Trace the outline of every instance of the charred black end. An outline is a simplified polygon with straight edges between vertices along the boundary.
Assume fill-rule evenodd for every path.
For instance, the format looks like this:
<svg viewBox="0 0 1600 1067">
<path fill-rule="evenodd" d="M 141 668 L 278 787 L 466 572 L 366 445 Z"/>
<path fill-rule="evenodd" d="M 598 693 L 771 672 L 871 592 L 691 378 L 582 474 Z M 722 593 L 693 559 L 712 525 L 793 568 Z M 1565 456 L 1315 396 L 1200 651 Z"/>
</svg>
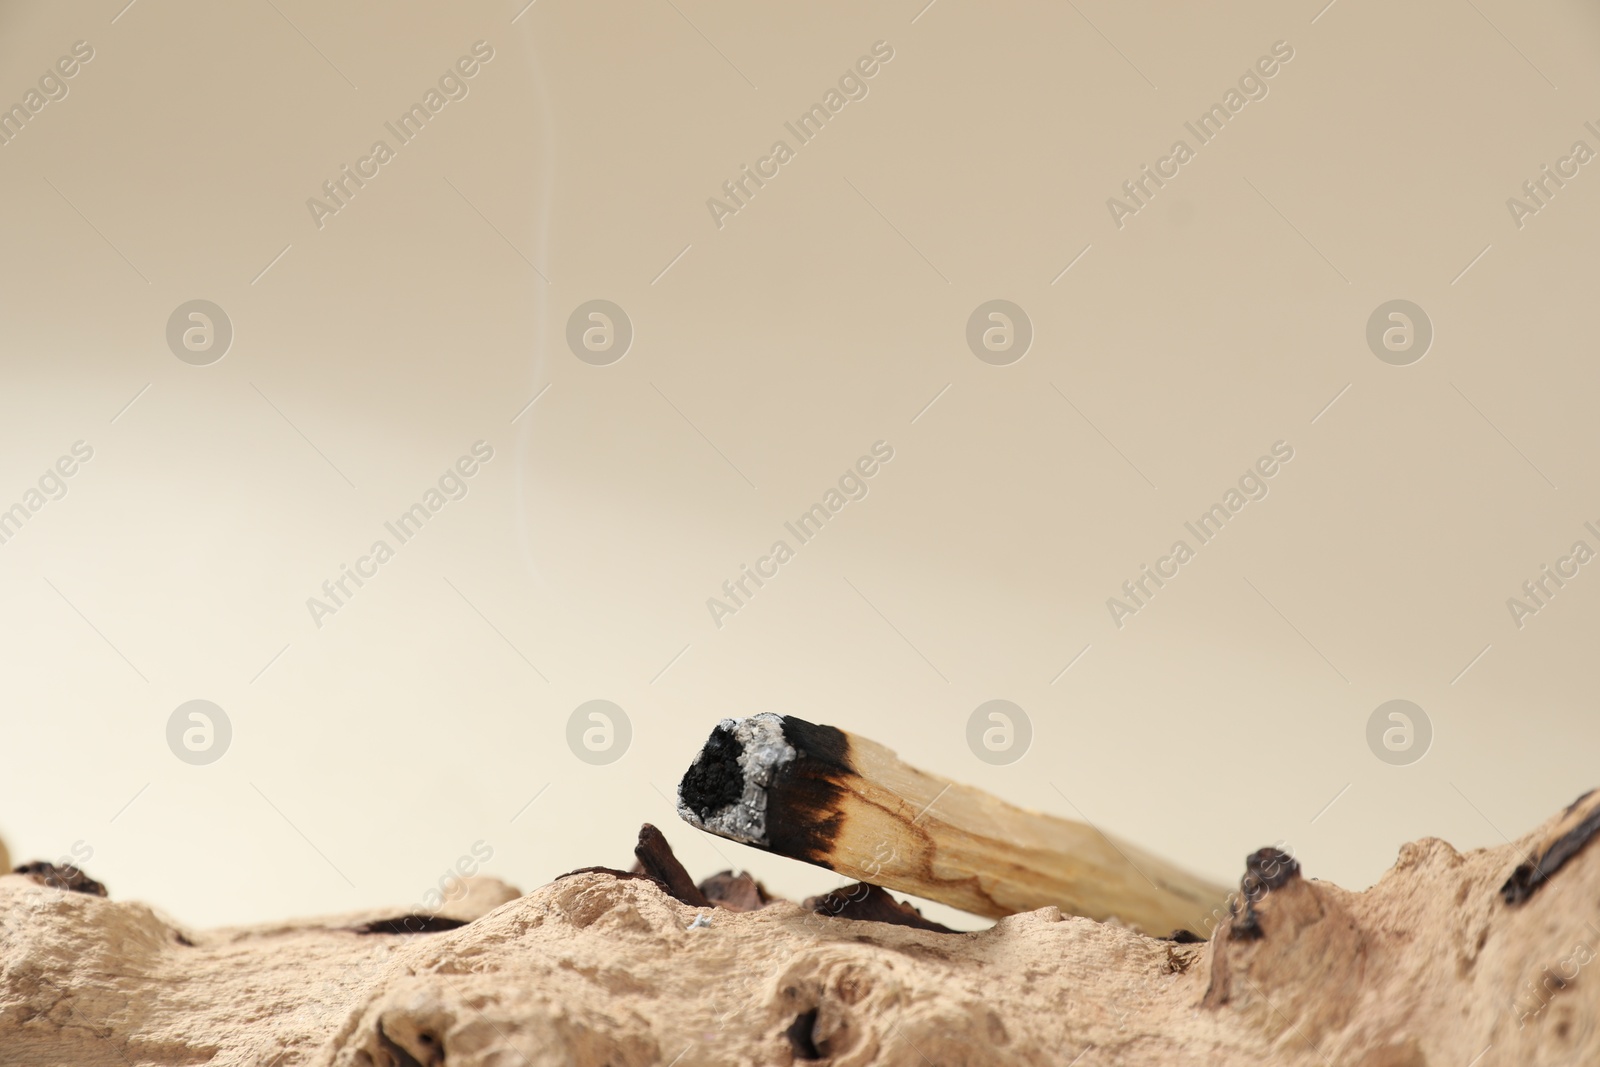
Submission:
<svg viewBox="0 0 1600 1067">
<path fill-rule="evenodd" d="M 45 861 L 34 861 L 16 867 L 11 873 L 30 877 L 37 883 L 52 888 L 102 897 L 109 896 L 106 887 L 73 865 L 59 865 Z"/>
<path fill-rule="evenodd" d="M 639 869 L 663 885 L 670 896 L 692 907 L 702 908 L 711 906 L 711 901 L 701 892 L 674 853 L 661 831 L 652 824 L 644 823 L 641 828 L 634 852 Z"/>
<path fill-rule="evenodd" d="M 758 910 L 773 902 L 774 898 L 763 884 L 746 872 L 727 870 L 712 875 L 701 881 L 696 887 L 710 904 L 735 911 L 751 911 Z"/>
<path fill-rule="evenodd" d="M 682 779 L 679 789 L 680 799 L 702 820 L 740 800 L 744 789 L 744 774 L 737 761 L 745 749 L 729 728 L 719 725 L 714 730 L 694 763 Z"/>
<path fill-rule="evenodd" d="M 1600 807 L 1597 807 L 1573 827 L 1550 844 L 1538 858 L 1520 864 L 1501 888 L 1500 893 L 1506 904 L 1514 906 L 1525 902 L 1568 861 L 1586 846 L 1600 831 Z M 1587 793 L 1567 809 L 1569 814 L 1586 800 Z"/>
<path fill-rule="evenodd" d="M 782 717 L 785 739 L 797 752 L 796 758 L 778 771 L 768 791 L 767 830 L 770 851 L 826 866 L 844 818 L 839 804 L 849 790 L 848 783 L 857 775 L 851 762 L 849 736 L 834 727 L 816 725 L 790 716 Z"/>
<path fill-rule="evenodd" d="M 1277 848 L 1268 847 L 1258 850 L 1246 858 L 1246 875 L 1240 887 L 1252 901 L 1259 898 L 1251 893 L 1252 888 L 1259 886 L 1258 892 L 1278 889 L 1300 874 L 1300 866 L 1295 859 Z"/>
<path fill-rule="evenodd" d="M 1570 815 L 1589 800 L 1597 790 L 1591 789 L 1582 794 L 1566 807 L 1563 813 L 1565 815 Z"/>
<path fill-rule="evenodd" d="M 880 887 L 864 883 L 856 883 L 822 896 L 808 898 L 802 905 L 816 914 L 845 919 L 880 922 L 940 933 L 956 933 L 960 932 L 922 916 L 918 909 L 906 902 L 899 901 Z"/>
<path fill-rule="evenodd" d="M 1297 861 L 1281 850 L 1269 847 L 1258 850 L 1246 857 L 1246 872 L 1241 880 L 1239 897 L 1230 904 L 1232 940 L 1255 940 L 1264 936 L 1255 905 L 1269 894 L 1301 876 L 1301 870 Z"/>
<path fill-rule="evenodd" d="M 352 932 L 363 935 L 382 934 L 419 934 L 445 932 L 458 929 L 468 924 L 470 921 L 434 915 L 409 914 L 389 919 L 369 921 L 350 928 Z"/>
</svg>

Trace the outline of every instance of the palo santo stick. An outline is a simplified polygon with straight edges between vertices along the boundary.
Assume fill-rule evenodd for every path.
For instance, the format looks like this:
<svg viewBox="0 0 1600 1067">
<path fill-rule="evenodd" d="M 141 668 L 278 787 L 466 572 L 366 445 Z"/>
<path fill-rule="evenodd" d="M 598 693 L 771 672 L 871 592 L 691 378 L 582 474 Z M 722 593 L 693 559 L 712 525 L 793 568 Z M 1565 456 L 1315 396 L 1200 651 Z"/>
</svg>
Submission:
<svg viewBox="0 0 1600 1067">
<path fill-rule="evenodd" d="M 1198 929 L 1230 893 L 1138 848 L 1107 837 L 1090 826 L 1016 807 L 981 791 L 910 767 L 884 746 L 860 736 L 786 716 L 764 714 L 741 720 L 725 719 L 717 726 L 679 786 L 678 811 L 685 821 L 704 830 L 781 855 L 810 862 L 855 879 L 934 900 L 980 915 L 995 917 L 1057 905 L 1062 911 L 1103 921 L 1114 918 L 1152 934 Z"/>
</svg>

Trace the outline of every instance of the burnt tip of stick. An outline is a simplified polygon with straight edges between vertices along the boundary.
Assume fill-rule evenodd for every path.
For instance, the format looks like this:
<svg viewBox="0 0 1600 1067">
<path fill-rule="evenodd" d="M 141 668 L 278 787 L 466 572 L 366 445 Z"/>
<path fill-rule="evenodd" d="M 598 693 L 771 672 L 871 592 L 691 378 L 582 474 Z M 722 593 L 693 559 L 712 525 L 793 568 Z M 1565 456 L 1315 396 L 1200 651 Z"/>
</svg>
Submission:
<svg viewBox="0 0 1600 1067">
<path fill-rule="evenodd" d="M 826 854 L 840 819 L 836 809 L 843 780 L 854 774 L 849 760 L 849 736 L 840 730 L 788 716 L 762 714 L 738 720 L 724 719 L 714 729 L 679 785 L 678 814 L 693 826 L 733 840 L 814 862 Z"/>
<path fill-rule="evenodd" d="M 745 749 L 725 720 L 716 727 L 680 783 L 679 791 L 680 803 L 694 812 L 702 821 L 739 800 L 744 792 L 744 773 L 738 762 Z"/>
</svg>

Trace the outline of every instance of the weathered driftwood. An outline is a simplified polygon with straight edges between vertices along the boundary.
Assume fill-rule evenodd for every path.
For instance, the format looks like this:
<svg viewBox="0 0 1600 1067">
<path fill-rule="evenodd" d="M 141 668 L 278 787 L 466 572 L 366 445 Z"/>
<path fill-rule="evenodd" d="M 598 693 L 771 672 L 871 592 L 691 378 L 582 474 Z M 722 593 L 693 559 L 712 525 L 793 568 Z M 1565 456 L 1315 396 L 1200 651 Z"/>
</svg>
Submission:
<svg viewBox="0 0 1600 1067">
<path fill-rule="evenodd" d="M 49 885 L 50 871 L 0 877 L 0 1065 L 436 1065 L 857 1064 L 1256 1065 L 1295 1067 L 1533 1067 L 1600 1063 L 1600 847 L 1584 847 L 1600 827 L 1600 796 L 1589 796 L 1512 845 L 1462 854 L 1437 839 L 1410 844 L 1378 885 L 1359 893 L 1303 877 L 1292 859 L 1268 849 L 1249 858 L 1244 889 L 1207 943 L 1178 943 L 1046 909 L 1006 918 L 984 933 L 950 933 L 847 917 L 849 904 L 817 911 L 771 898 L 747 877 L 656 880 L 672 855 L 658 835 L 642 835 L 639 872 L 594 870 L 563 877 L 525 896 L 485 878 L 434 917 L 377 912 L 251 928 L 189 931 L 142 905 Z"/>
</svg>

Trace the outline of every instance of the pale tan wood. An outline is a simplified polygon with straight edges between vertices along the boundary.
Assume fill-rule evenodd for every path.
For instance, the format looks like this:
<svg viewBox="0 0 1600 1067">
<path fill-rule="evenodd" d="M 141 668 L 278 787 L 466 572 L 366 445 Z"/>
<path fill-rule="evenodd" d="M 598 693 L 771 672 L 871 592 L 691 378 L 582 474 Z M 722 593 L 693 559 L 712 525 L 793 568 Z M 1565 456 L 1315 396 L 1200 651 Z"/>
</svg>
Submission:
<svg viewBox="0 0 1600 1067">
<path fill-rule="evenodd" d="M 1191 874 L 1143 849 L 1109 836 L 1089 825 L 1014 806 L 985 792 L 912 767 L 886 747 L 860 735 L 848 734 L 856 777 L 838 782 L 848 791 L 839 808 L 844 817 L 827 866 L 845 876 L 934 900 L 980 915 L 996 917 L 1050 906 L 1098 920 L 1116 919 L 1149 933 L 1163 935 L 1182 929 L 1206 935 L 1219 919 L 1229 888 Z"/>
</svg>

